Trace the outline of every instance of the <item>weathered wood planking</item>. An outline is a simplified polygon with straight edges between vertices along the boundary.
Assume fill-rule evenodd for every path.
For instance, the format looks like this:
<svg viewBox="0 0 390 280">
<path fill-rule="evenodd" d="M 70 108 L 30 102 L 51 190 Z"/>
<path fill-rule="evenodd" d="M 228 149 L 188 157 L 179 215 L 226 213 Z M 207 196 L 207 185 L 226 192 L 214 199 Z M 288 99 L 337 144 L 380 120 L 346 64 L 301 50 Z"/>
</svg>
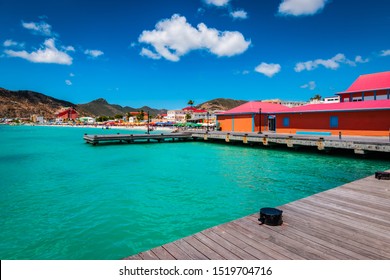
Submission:
<svg viewBox="0 0 390 280">
<path fill-rule="evenodd" d="M 184 132 L 184 133 L 150 134 L 122 134 L 118 133 L 116 134 L 98 135 L 86 134 L 82 137 L 87 143 L 95 145 L 102 142 L 107 143 L 124 143 L 147 142 L 151 140 L 159 142 L 167 140 L 175 141 L 176 140 L 185 140 L 192 139 L 192 134 Z"/>
<path fill-rule="evenodd" d="M 278 207 L 284 211 L 283 216 L 284 223 L 280 226 L 275 227 L 258 224 L 258 213 L 240 219 L 205 230 L 196 234 L 127 258 L 136 260 L 147 259 L 193 259 L 197 260 L 210 259 L 216 260 L 223 259 L 239 260 L 262 259 L 334 259 L 338 260 L 347 259 L 390 259 L 390 180 L 376 180 L 373 175 L 366 178 Z"/>
</svg>

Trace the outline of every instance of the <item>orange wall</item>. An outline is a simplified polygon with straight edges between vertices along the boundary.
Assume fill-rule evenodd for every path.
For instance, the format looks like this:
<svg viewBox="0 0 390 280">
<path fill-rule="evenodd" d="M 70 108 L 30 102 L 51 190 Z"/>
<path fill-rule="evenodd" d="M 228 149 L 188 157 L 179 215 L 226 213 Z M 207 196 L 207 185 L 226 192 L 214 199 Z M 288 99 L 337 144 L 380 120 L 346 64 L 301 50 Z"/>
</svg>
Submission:
<svg viewBox="0 0 390 280">
<path fill-rule="evenodd" d="M 239 132 L 251 132 L 252 130 L 252 115 L 237 115 L 235 116 L 234 117 L 234 131 Z"/>
<path fill-rule="evenodd" d="M 222 131 L 226 131 L 247 132 L 258 132 L 259 130 L 259 118 L 258 114 L 255 114 L 254 117 L 255 122 L 253 128 L 252 115 L 253 114 L 248 114 L 244 115 L 224 116 L 218 116 L 218 121 L 220 125 Z M 268 126 L 267 120 L 267 116 L 266 115 L 262 115 L 261 123 L 262 127 L 262 131 L 264 131 Z M 232 118 L 234 118 L 234 127 L 232 127 Z"/>
<path fill-rule="evenodd" d="M 218 116 L 218 122 L 220 127 L 222 131 L 231 131 L 232 129 L 232 116 Z"/>
</svg>

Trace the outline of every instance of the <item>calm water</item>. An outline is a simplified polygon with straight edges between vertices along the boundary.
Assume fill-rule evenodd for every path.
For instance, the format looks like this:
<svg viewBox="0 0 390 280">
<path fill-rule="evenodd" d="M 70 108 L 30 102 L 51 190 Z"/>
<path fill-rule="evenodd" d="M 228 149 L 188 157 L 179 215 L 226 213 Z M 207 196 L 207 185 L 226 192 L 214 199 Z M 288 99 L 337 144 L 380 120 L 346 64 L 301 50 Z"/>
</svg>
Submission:
<svg viewBox="0 0 390 280">
<path fill-rule="evenodd" d="M 118 259 L 177 239 L 216 225 L 256 212 L 262 207 L 274 207 L 369 175 L 378 170 L 390 169 L 390 162 L 386 161 L 330 156 L 313 153 L 304 153 L 204 143 L 176 143 L 92 146 L 85 144 L 82 138 L 84 133 L 115 133 L 119 131 L 81 128 L 33 127 L 16 127 L 0 126 L 0 259 Z"/>
</svg>

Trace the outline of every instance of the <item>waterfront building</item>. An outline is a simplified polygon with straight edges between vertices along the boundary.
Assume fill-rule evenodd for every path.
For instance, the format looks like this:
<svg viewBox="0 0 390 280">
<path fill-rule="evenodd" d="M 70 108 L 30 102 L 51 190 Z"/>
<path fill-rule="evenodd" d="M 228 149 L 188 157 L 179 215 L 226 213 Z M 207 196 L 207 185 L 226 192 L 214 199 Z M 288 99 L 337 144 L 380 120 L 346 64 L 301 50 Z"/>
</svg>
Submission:
<svg viewBox="0 0 390 280">
<path fill-rule="evenodd" d="M 77 111 L 73 108 L 67 108 L 57 113 L 56 117 L 57 121 L 62 122 L 67 120 L 71 120 L 75 121 L 78 117 L 78 115 Z"/>
<path fill-rule="evenodd" d="M 346 91 L 338 93 L 341 102 L 354 102 L 358 101 L 379 100 L 390 99 L 390 71 L 382 72 L 370 74 L 362 75 L 358 77 L 355 81 Z"/>
<path fill-rule="evenodd" d="M 338 93 L 341 102 L 311 104 L 289 108 L 285 106 L 278 104 L 259 102 L 249 102 L 220 114 L 216 115 L 219 126 L 222 131 L 256 132 L 269 132 L 301 134 L 328 135 L 340 135 L 381 136 L 388 136 L 390 131 L 390 71 L 360 76 L 345 92 Z"/>
<path fill-rule="evenodd" d="M 288 109 L 288 107 L 280 104 L 256 101 L 252 101 L 246 103 L 227 111 L 217 114 L 217 121 L 219 129 L 223 131 L 251 132 L 264 131 L 268 126 L 269 121 L 274 117 L 274 112 Z"/>
</svg>

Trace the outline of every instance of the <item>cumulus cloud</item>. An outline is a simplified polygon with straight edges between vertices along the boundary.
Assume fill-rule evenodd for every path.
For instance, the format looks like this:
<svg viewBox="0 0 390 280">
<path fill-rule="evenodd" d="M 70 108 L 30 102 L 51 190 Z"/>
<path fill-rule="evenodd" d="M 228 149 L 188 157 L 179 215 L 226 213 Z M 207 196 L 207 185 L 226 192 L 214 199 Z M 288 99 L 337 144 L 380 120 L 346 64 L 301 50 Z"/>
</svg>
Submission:
<svg viewBox="0 0 390 280">
<path fill-rule="evenodd" d="M 245 39 L 241 33 L 236 31 L 220 31 L 213 28 L 209 28 L 203 23 L 198 24 L 196 28 L 191 25 L 187 22 L 186 18 L 175 13 L 170 19 L 164 19 L 157 23 L 155 29 L 151 31 L 143 31 L 139 38 L 139 42 L 151 45 L 155 52 L 145 48 L 141 51 L 141 55 L 147 56 L 155 59 L 159 56 L 171 61 L 179 61 L 180 57 L 193 50 L 197 50 L 204 49 L 220 57 L 225 56 L 229 57 L 243 53 L 247 50 L 251 42 Z"/>
<path fill-rule="evenodd" d="M 17 57 L 22 58 L 34 63 L 51 63 L 56 64 L 71 65 L 73 58 L 66 53 L 57 49 L 55 45 L 55 40 L 52 38 L 46 40 L 41 48 L 37 50 L 30 53 L 24 50 L 22 51 L 5 50 L 4 52 L 11 57 Z"/>
<path fill-rule="evenodd" d="M 230 15 L 232 18 L 237 19 L 247 19 L 248 17 L 247 12 L 243 10 L 237 10 L 232 12 L 231 11 Z"/>
<path fill-rule="evenodd" d="M 279 6 L 279 10 L 277 11 L 281 14 L 286 15 L 296 16 L 313 15 L 317 13 L 323 9 L 328 0 L 283 0 Z"/>
<path fill-rule="evenodd" d="M 204 2 L 210 5 L 214 5 L 220 7 L 227 5 L 230 1 L 231 0 L 204 0 Z"/>
<path fill-rule="evenodd" d="M 10 39 L 6 40 L 3 42 L 3 46 L 6 47 L 24 47 L 24 43 L 19 43 L 12 40 L 13 39 Z"/>
<path fill-rule="evenodd" d="M 74 77 L 76 75 L 74 73 L 70 73 L 69 75 L 70 77 Z"/>
<path fill-rule="evenodd" d="M 308 83 L 301 86 L 301 88 L 305 88 L 304 89 L 308 88 L 310 90 L 314 90 L 316 87 L 316 83 L 313 81 L 312 81 L 308 82 Z"/>
<path fill-rule="evenodd" d="M 305 70 L 310 71 L 311 71 L 321 66 L 326 67 L 324 68 L 335 70 L 339 68 L 341 64 L 347 64 L 351 66 L 356 66 L 358 62 L 359 63 L 364 63 L 368 62 L 368 59 L 364 59 L 360 56 L 356 56 L 354 61 L 353 59 L 353 61 L 346 58 L 347 57 L 343 54 L 340 53 L 329 59 L 319 59 L 302 62 L 297 63 L 294 69 L 296 72 L 300 72 Z"/>
<path fill-rule="evenodd" d="M 92 50 L 88 49 L 84 51 L 84 55 L 85 54 L 90 57 L 92 58 L 96 58 L 104 54 L 105 53 L 99 50 Z"/>
<path fill-rule="evenodd" d="M 27 29 L 32 31 L 35 34 L 50 37 L 56 36 L 56 34 L 52 32 L 52 28 L 51 25 L 43 21 L 36 23 L 38 22 L 23 22 L 22 20 L 22 26 Z"/>
<path fill-rule="evenodd" d="M 69 80 L 65 80 L 65 84 L 69 86 L 73 85 L 71 84 L 73 83 Z"/>
<path fill-rule="evenodd" d="M 161 55 L 158 54 L 153 52 L 148 49 L 144 48 L 143 47 L 140 53 L 141 56 L 145 56 L 152 59 L 156 59 L 157 60 L 161 58 Z"/>
<path fill-rule="evenodd" d="M 61 48 L 65 51 L 73 51 L 74 53 L 75 50 L 73 46 L 69 46 L 65 47 L 63 47 Z"/>
<path fill-rule="evenodd" d="M 263 62 L 255 68 L 255 71 L 265 75 L 268 77 L 271 77 L 281 71 L 281 68 L 280 64 L 272 64 L 274 63 L 268 64 Z"/>
<path fill-rule="evenodd" d="M 380 56 L 390 56 L 390 49 L 386 50 L 382 50 Z"/>
</svg>

